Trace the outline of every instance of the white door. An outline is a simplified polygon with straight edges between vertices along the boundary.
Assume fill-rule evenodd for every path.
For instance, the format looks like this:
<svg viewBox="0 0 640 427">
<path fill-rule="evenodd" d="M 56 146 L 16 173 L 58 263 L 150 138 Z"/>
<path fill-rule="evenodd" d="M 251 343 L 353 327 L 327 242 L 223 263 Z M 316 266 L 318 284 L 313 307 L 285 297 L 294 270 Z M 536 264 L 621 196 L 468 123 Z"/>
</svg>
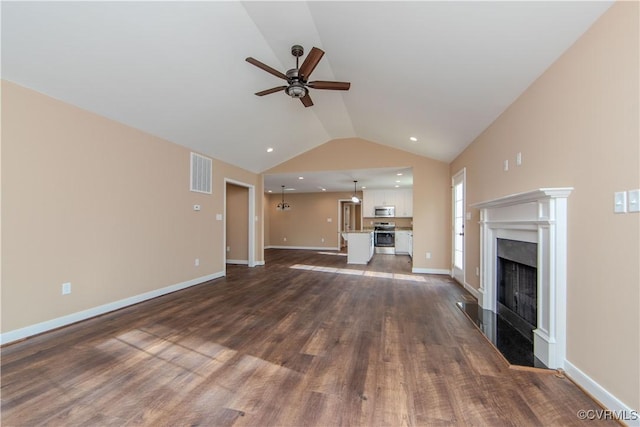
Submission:
<svg viewBox="0 0 640 427">
<path fill-rule="evenodd" d="M 464 269 L 464 242 L 465 202 L 464 198 L 465 194 L 465 168 L 452 177 L 453 223 L 453 264 L 452 273 L 454 278 L 461 284 L 465 284 Z"/>
</svg>

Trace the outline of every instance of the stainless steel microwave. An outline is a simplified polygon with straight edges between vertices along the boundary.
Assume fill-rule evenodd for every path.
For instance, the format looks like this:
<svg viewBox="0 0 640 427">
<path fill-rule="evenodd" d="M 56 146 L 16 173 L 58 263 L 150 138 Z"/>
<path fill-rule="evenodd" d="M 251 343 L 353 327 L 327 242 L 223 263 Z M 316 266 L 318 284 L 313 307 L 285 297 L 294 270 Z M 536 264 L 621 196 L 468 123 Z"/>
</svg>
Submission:
<svg viewBox="0 0 640 427">
<path fill-rule="evenodd" d="M 395 217 L 395 206 L 378 206 L 374 207 L 374 216 L 377 217 Z"/>
</svg>

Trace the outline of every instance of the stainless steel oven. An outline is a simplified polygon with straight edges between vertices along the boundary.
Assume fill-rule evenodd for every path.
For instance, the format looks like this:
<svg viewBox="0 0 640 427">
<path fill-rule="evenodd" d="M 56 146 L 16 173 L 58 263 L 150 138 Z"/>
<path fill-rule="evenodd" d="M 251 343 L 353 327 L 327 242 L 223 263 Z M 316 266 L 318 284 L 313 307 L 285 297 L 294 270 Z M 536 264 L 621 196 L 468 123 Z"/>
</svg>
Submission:
<svg viewBox="0 0 640 427">
<path fill-rule="evenodd" d="M 374 244 L 376 253 L 380 253 L 395 254 L 395 223 L 391 222 L 376 222 L 374 225 Z"/>
</svg>

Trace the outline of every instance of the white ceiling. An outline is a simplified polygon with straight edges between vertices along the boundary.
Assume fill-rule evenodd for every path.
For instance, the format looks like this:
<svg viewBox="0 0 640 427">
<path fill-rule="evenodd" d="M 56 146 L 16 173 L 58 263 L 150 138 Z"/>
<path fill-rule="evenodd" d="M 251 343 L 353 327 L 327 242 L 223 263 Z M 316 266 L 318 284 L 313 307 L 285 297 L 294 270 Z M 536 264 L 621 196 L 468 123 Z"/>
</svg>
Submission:
<svg viewBox="0 0 640 427">
<path fill-rule="evenodd" d="M 51 96 L 257 173 L 335 138 L 359 137 L 449 163 L 468 145 L 611 5 L 612 1 L 527 2 L 383 2 L 269 2 L 2 2 L 2 77 Z M 281 93 L 258 97 L 253 93 L 280 85 L 284 82 L 244 61 L 249 55 L 283 72 L 296 64 L 289 50 L 294 43 L 303 45 L 307 53 L 313 45 L 327 51 L 310 80 L 351 81 L 351 91 L 311 90 L 314 106 L 305 109 L 300 102 Z M 349 171 L 334 178 L 342 181 Z"/>
</svg>

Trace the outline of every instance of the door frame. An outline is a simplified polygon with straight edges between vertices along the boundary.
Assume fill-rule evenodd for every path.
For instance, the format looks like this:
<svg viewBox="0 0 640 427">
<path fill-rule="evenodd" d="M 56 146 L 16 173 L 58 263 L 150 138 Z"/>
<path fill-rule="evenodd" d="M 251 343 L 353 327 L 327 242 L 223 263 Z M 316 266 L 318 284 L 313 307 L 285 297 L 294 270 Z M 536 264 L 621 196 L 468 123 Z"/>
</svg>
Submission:
<svg viewBox="0 0 640 427">
<path fill-rule="evenodd" d="M 227 241 L 227 234 L 226 230 L 227 222 L 227 184 L 232 184 L 238 186 L 248 188 L 248 246 L 248 266 L 253 267 L 257 266 L 255 252 L 256 244 L 256 223 L 257 219 L 255 217 L 255 185 L 224 177 L 224 193 L 223 197 L 224 203 L 223 228 L 223 238 L 222 247 L 224 271 L 226 276 L 226 265 L 227 255 L 226 251 Z"/>
<path fill-rule="evenodd" d="M 451 256 L 451 277 L 458 281 L 464 286 L 466 282 L 466 232 L 464 231 L 466 219 L 466 168 L 463 168 L 451 177 L 451 208 L 452 206 L 451 217 L 452 222 L 451 227 L 452 249 Z M 462 265 L 460 271 L 456 268 L 455 261 L 455 257 L 456 247 L 455 243 L 456 239 L 455 221 L 456 213 L 455 186 L 458 181 L 462 184 L 462 211 L 463 228 L 462 249 Z"/>
<path fill-rule="evenodd" d="M 343 218 L 342 217 L 343 205 L 346 203 L 356 205 L 351 199 L 338 199 L 338 206 L 337 208 L 338 212 L 337 231 L 338 235 L 337 246 L 337 250 L 341 250 L 341 244 L 342 238 L 341 231 Z M 360 202 L 360 220 L 361 228 L 364 226 L 363 221 L 363 215 L 362 202 Z"/>
</svg>

